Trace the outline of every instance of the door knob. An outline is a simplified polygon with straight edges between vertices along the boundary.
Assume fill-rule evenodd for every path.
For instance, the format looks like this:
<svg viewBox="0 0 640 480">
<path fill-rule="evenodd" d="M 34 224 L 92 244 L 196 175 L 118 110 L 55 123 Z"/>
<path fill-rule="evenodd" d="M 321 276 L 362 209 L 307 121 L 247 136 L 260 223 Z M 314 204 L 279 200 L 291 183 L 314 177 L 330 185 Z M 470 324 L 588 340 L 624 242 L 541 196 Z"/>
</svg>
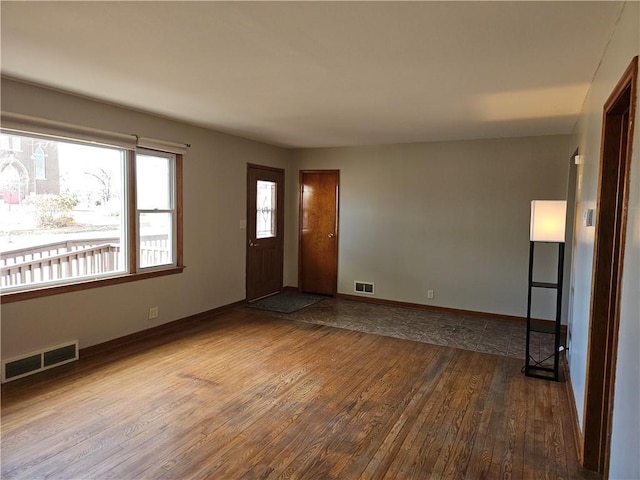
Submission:
<svg viewBox="0 0 640 480">
<path fill-rule="evenodd" d="M 335 238 L 335 234 L 333 233 L 331 233 L 327 235 L 329 236 L 327 237 L 331 238 Z"/>
</svg>

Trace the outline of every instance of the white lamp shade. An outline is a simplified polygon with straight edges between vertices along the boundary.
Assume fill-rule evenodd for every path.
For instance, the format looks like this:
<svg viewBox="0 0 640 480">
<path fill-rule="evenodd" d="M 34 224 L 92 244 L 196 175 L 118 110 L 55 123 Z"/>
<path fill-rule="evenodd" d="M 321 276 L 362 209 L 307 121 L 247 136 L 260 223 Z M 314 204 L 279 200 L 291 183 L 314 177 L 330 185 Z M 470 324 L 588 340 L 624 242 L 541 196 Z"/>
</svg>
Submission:
<svg viewBox="0 0 640 480">
<path fill-rule="evenodd" d="M 531 215 L 530 240 L 538 242 L 565 242 L 566 205 L 567 207 L 567 201 L 547 201 L 535 200 L 531 202 Z"/>
</svg>

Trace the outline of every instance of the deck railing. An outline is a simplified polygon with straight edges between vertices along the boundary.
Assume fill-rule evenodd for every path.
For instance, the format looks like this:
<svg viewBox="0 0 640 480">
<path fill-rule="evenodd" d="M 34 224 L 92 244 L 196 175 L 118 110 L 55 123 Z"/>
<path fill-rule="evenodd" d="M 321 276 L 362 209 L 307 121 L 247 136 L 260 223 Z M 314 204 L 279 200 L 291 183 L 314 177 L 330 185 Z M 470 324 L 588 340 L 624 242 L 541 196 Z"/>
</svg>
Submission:
<svg viewBox="0 0 640 480">
<path fill-rule="evenodd" d="M 6 251 L 0 252 L 0 267 L 39 259 L 73 251 L 110 243 L 119 245 L 120 237 L 103 237 L 101 238 L 96 238 L 69 240 L 55 242 Z"/>
<path fill-rule="evenodd" d="M 172 262 L 172 249 L 168 235 L 149 235 L 147 236 L 142 236 L 140 240 L 139 261 L 141 267 L 146 267 L 150 266 L 168 264 Z"/>
<path fill-rule="evenodd" d="M 62 241 L 1 252 L 0 257 L 0 287 L 7 287 L 75 278 L 118 271 L 121 267 L 119 237 L 105 237 Z M 149 235 L 141 238 L 140 259 L 142 266 L 156 265 L 171 262 L 170 242 L 167 235 Z"/>
<path fill-rule="evenodd" d="M 118 270 L 119 245 L 109 243 L 75 250 L 56 255 L 47 256 L 24 262 L 12 264 L 0 268 L 1 283 L 3 287 L 44 282 L 110 272 Z"/>
</svg>

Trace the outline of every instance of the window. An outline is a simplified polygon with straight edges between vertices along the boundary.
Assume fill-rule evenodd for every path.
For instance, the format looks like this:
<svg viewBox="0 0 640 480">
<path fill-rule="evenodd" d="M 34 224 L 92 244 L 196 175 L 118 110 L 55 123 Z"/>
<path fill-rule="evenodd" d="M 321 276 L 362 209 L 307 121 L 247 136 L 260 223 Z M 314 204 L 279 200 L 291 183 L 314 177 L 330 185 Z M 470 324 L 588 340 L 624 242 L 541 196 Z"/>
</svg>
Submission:
<svg viewBox="0 0 640 480">
<path fill-rule="evenodd" d="M 271 238 L 276 237 L 276 223 L 277 217 L 276 213 L 277 197 L 277 183 L 269 181 L 258 180 L 256 184 L 256 239 Z"/>
<path fill-rule="evenodd" d="M 46 155 L 44 150 L 41 145 L 37 145 L 34 150 L 34 156 L 33 154 L 34 161 L 35 179 L 46 179 L 45 160 Z"/>
<path fill-rule="evenodd" d="M 172 240 L 175 236 L 176 226 L 174 176 L 175 155 L 146 151 L 139 151 L 136 158 L 137 207 L 138 237 L 138 267 L 144 268 L 173 264 L 175 258 Z"/>
<path fill-rule="evenodd" d="M 154 276 L 181 271 L 181 228 L 179 224 L 181 201 L 181 155 L 153 150 L 139 149 L 135 150 L 33 136 L 1 133 L 0 138 L 0 166 L 6 166 L 6 175 L 0 175 L 0 214 L 2 221 L 0 232 L 0 278 L 3 297 L 19 293 L 33 293 L 29 297 Z M 24 151 L 15 150 L 14 145 L 25 145 Z M 43 179 L 46 156 L 47 178 Z"/>
<path fill-rule="evenodd" d="M 21 144 L 20 137 L 15 136 L 11 135 L 3 135 L 0 139 L 0 149 L 4 151 L 21 151 Z"/>
</svg>

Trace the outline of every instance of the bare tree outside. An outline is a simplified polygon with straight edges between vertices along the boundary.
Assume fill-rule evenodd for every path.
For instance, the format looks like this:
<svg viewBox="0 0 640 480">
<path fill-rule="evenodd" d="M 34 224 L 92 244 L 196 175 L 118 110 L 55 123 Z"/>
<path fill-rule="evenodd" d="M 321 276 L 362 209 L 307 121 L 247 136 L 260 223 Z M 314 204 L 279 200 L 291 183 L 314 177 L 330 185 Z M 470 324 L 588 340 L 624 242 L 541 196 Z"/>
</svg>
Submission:
<svg viewBox="0 0 640 480">
<path fill-rule="evenodd" d="M 111 200 L 112 196 L 112 178 L 113 174 L 105 169 L 99 167 L 92 171 L 87 171 L 84 173 L 97 183 L 100 194 L 100 200 L 97 200 L 102 204 L 107 204 Z"/>
</svg>

